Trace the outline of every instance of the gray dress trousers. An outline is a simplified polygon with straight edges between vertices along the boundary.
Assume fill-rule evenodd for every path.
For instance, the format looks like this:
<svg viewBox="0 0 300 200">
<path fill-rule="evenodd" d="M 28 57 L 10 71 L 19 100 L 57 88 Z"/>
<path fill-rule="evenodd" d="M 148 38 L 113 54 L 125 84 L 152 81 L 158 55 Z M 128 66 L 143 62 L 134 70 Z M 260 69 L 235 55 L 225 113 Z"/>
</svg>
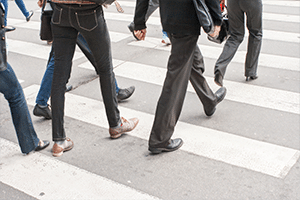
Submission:
<svg viewBox="0 0 300 200">
<path fill-rule="evenodd" d="M 246 25 L 249 32 L 248 44 L 245 65 L 245 76 L 256 76 L 257 74 L 258 60 L 260 52 L 262 41 L 262 0 L 228 0 L 227 5 L 228 9 L 229 25 L 230 36 L 226 42 L 222 52 L 216 63 L 215 68 L 215 74 L 219 71 L 224 78 L 227 66 L 233 58 L 240 44 L 243 40 L 245 32 L 245 15 L 246 17 Z"/>
</svg>

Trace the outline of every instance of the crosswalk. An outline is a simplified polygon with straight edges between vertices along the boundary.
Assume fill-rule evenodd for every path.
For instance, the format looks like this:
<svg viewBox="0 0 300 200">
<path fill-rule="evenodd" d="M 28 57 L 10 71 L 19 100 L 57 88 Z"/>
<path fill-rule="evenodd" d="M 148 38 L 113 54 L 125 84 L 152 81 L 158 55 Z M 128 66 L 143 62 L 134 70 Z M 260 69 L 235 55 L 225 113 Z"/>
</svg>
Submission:
<svg viewBox="0 0 300 200">
<path fill-rule="evenodd" d="M 160 199 L 160 195 L 153 193 L 149 194 L 137 188 L 126 185 L 65 162 L 40 153 L 35 153 L 28 156 L 21 155 L 17 144 L 0 137 L 0 181 L 37 199 Z M 299 159 L 300 155 L 299 149 L 250 138 L 226 131 L 205 127 L 194 123 L 184 122 L 179 120 L 173 137 L 181 137 L 185 142 L 180 150 L 196 157 L 202 157 L 236 167 L 249 170 L 273 178 L 282 180 L 286 178 Z M 256 85 L 234 80 L 223 80 L 228 90 L 225 100 L 234 105 L 244 104 L 259 109 L 263 109 L 267 112 L 276 111 L 282 115 L 300 117 L 300 94 L 297 89 L 291 90 L 272 88 L 265 85 Z M 71 119 L 95 126 L 106 130 L 108 126 L 103 104 L 98 100 L 71 92 L 66 94 L 66 101 L 65 116 Z M 166 68 L 147 63 L 135 62 L 136 60 L 113 58 L 115 76 L 139 83 L 144 83 L 154 87 L 161 87 L 165 78 Z M 300 57 L 293 54 L 288 56 L 261 51 L 259 66 L 270 70 L 281 70 L 291 74 L 300 72 Z M 110 31 L 111 40 L 114 45 L 127 40 L 128 48 L 138 48 L 157 53 L 159 60 L 161 52 L 168 53 L 171 47 L 162 45 L 159 37 L 147 36 L 145 41 L 137 41 L 129 40 L 133 35 L 129 32 L 114 31 Z M 42 59 L 47 61 L 51 47 L 43 44 L 8 37 L 7 41 L 9 53 L 31 57 L 33 59 Z M 136 129 L 127 134 L 147 142 L 154 117 L 153 113 L 130 106 L 120 104 L 119 108 L 122 116 L 126 118 L 133 116 L 139 117 L 140 121 Z M 274 41 L 296 45 L 300 43 L 300 33 L 295 31 L 269 30 L 265 29 L 263 38 L 264 42 L 270 43 Z M 300 20 L 299 15 L 274 13 L 268 11 L 263 14 L 264 23 L 286 22 L 299 24 Z M 198 43 L 204 58 L 215 61 L 222 51 L 222 45 L 204 42 L 202 38 Z M 133 18 L 133 13 L 118 13 L 112 9 L 107 9 L 104 16 L 108 22 L 113 21 L 123 22 L 125 27 Z M 9 23 L 17 28 L 35 31 L 37 38 L 41 22 L 32 20 L 28 23 L 16 18 L 9 18 Z M 37 92 L 39 88 L 39 84 L 29 84 L 22 78 L 21 83 L 27 85 L 23 89 L 29 106 L 34 106 Z M 280 6 L 300 8 L 300 1 L 275 1 L 263 0 L 264 6 Z M 231 63 L 244 64 L 246 51 L 240 48 Z M 148 19 L 148 25 L 161 26 L 158 11 Z M 94 70 L 91 64 L 86 61 L 72 67 L 83 70 Z M 126 1 L 120 0 L 121 7 L 134 9 L 135 1 Z M 77 49 L 74 56 L 74 62 L 81 60 L 85 56 Z M 219 88 L 214 84 L 213 77 L 206 77 L 214 92 Z M 190 84 L 188 90 L 189 94 L 196 95 Z M 30 183 L 25 181 L 30 179 L 37 180 Z M 266 127 L 256 127 L 261 130 Z M 45 177 L 43 180 L 38 177 Z"/>
</svg>

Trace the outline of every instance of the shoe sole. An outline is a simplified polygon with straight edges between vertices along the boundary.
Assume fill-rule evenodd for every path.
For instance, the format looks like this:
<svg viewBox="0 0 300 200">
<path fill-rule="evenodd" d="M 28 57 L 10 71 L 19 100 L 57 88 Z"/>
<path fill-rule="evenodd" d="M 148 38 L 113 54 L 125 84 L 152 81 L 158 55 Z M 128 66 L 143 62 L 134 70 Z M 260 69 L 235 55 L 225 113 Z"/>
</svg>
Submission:
<svg viewBox="0 0 300 200">
<path fill-rule="evenodd" d="M 227 89 L 225 87 L 225 91 L 223 96 L 221 99 L 220 98 L 218 102 L 217 100 L 217 104 L 224 100 L 225 97 L 227 92 Z"/>
<path fill-rule="evenodd" d="M 60 156 L 64 154 L 62 153 L 70 150 L 73 148 L 74 144 L 72 143 L 73 144 L 69 147 L 58 153 L 53 153 L 53 156 L 56 157 L 60 157 Z"/>
<path fill-rule="evenodd" d="M 35 116 L 40 117 L 44 117 L 46 119 L 53 119 L 51 117 L 47 117 L 41 114 L 33 113 Z"/>
<path fill-rule="evenodd" d="M 124 135 L 124 133 L 132 131 L 134 128 L 135 130 L 135 128 L 139 122 L 139 120 L 131 130 L 125 131 L 116 135 L 110 136 L 112 139 L 116 139 L 122 136 L 123 133 Z"/>
<path fill-rule="evenodd" d="M 148 150 L 153 154 L 158 154 L 164 152 L 171 152 L 179 149 L 183 144 L 183 142 L 181 142 L 180 145 L 179 145 L 175 148 L 171 149 L 161 148 L 155 148 L 155 150 L 150 147 L 149 148 Z"/>
<path fill-rule="evenodd" d="M 125 98 L 121 99 L 118 99 L 117 97 L 118 102 L 122 102 L 122 101 L 126 100 L 132 96 L 135 90 L 135 88 L 130 95 Z"/>
</svg>

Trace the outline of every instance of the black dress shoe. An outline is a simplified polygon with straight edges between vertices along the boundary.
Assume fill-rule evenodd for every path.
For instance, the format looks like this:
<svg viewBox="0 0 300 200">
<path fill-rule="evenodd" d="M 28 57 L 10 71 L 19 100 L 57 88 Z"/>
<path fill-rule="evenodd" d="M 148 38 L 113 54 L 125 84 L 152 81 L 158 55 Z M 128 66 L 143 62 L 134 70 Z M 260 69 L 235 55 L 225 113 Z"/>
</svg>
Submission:
<svg viewBox="0 0 300 200">
<path fill-rule="evenodd" d="M 37 104 L 36 104 L 34 108 L 33 113 L 35 116 L 39 116 L 43 117 L 47 119 L 52 119 L 52 115 L 48 105 L 46 107 L 42 107 Z"/>
<path fill-rule="evenodd" d="M 131 33 L 132 31 L 133 36 L 136 40 L 140 41 L 141 40 L 137 38 L 134 33 L 134 22 L 131 22 L 128 26 L 128 27 L 130 31 Z"/>
<path fill-rule="evenodd" d="M 148 149 L 151 153 L 156 154 L 158 154 L 164 152 L 169 152 L 174 151 L 180 148 L 183 144 L 183 140 L 181 138 L 177 138 L 173 140 L 171 139 L 169 144 L 165 147 L 157 148 L 153 147 L 149 147 Z"/>
<path fill-rule="evenodd" d="M 215 74 L 214 82 L 219 86 L 223 87 L 223 77 L 219 71 L 218 70 Z"/>
<path fill-rule="evenodd" d="M 216 110 L 216 108 L 217 104 L 221 102 L 224 98 L 226 94 L 227 91 L 225 87 L 221 87 L 220 90 L 219 88 L 215 94 L 216 98 L 215 105 L 211 108 L 210 109 L 204 108 L 205 114 L 208 116 L 212 116 Z"/>
<path fill-rule="evenodd" d="M 7 26 L 4 28 L 5 32 L 7 32 L 13 31 L 17 28 L 11 26 Z"/>
<path fill-rule="evenodd" d="M 135 87 L 133 86 L 131 86 L 131 87 L 123 89 L 119 89 L 119 91 L 117 95 L 117 98 L 118 102 L 128 99 L 134 92 L 135 91 Z"/>
<path fill-rule="evenodd" d="M 35 149 L 35 151 L 40 151 L 44 149 L 49 146 L 50 142 L 46 140 L 41 141 L 41 139 L 38 145 Z"/>
<path fill-rule="evenodd" d="M 257 76 L 246 76 L 246 81 L 253 80 L 257 79 L 259 77 Z"/>
</svg>

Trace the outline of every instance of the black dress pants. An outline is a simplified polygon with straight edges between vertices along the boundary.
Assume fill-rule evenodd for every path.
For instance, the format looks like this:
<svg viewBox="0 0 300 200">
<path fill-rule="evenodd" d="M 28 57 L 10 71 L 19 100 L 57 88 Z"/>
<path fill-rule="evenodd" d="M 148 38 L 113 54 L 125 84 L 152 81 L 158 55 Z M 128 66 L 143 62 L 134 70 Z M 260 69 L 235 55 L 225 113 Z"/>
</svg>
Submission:
<svg viewBox="0 0 300 200">
<path fill-rule="evenodd" d="M 203 57 L 197 44 L 198 35 L 174 35 L 168 33 L 172 45 L 171 54 L 168 61 L 167 72 L 163 87 L 162 92 L 157 105 L 154 121 L 149 140 L 149 146 L 154 147 L 165 147 L 169 142 L 181 112 L 186 93 L 189 79 L 190 80 L 197 94 L 205 108 L 210 108 L 216 106 L 216 97 L 209 87 L 203 75 L 204 67 Z"/>
<path fill-rule="evenodd" d="M 230 36 L 226 42 L 222 52 L 216 63 L 215 68 L 215 74 L 218 70 L 224 78 L 227 66 L 233 58 L 240 44 L 243 40 L 245 32 L 244 23 L 246 14 L 247 18 L 246 25 L 249 31 L 248 46 L 245 65 L 245 76 L 256 76 L 257 74 L 258 60 L 260 52 L 262 40 L 262 0 L 228 0 L 228 8 L 229 26 Z"/>
</svg>

